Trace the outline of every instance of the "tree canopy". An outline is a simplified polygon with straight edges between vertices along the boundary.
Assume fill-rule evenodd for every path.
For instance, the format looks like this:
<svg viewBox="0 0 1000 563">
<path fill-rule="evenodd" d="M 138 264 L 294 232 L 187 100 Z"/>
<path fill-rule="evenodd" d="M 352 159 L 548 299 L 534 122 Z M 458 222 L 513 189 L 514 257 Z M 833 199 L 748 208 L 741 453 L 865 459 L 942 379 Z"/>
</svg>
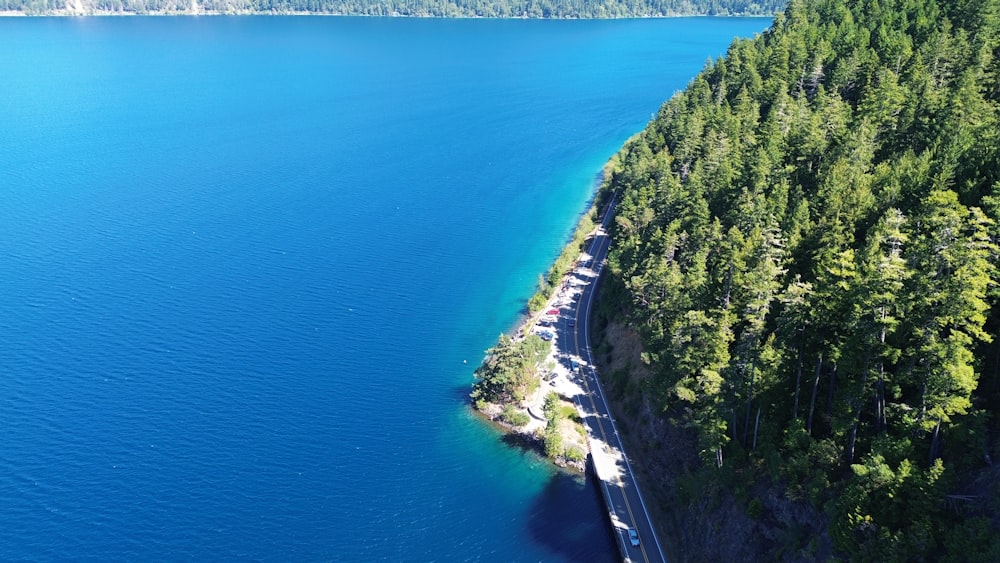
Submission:
<svg viewBox="0 0 1000 563">
<path fill-rule="evenodd" d="M 536 366 L 547 354 L 551 347 L 550 342 L 545 341 L 535 333 L 518 340 L 502 333 L 495 346 L 489 349 L 483 363 L 475 371 L 476 380 L 471 395 L 474 402 L 483 401 L 499 404 L 508 404 L 521 401 L 538 387 L 538 382 Z"/>
<path fill-rule="evenodd" d="M 640 332 L 653 382 L 646 395 L 671 419 L 693 429 L 708 473 L 738 463 L 749 481 L 766 473 L 829 514 L 835 548 L 849 558 L 885 561 L 942 558 L 999 560 L 995 489 L 970 485 L 990 465 L 1000 432 L 1000 347 L 993 339 L 1000 322 L 997 263 L 1000 210 L 1000 4 L 995 0 L 793 0 L 768 31 L 752 39 L 739 40 L 665 104 L 643 132 L 625 146 L 605 187 L 621 193 L 610 264 L 611 284 L 620 289 L 619 315 Z M 980 538 L 975 551 L 961 551 L 969 538 Z"/>
</svg>

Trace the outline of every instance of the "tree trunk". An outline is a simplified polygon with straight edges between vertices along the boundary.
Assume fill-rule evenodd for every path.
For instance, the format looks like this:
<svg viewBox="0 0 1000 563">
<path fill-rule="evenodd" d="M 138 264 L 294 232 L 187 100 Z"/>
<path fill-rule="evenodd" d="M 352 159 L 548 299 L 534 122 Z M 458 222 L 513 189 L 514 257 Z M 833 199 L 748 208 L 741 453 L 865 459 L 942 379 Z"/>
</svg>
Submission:
<svg viewBox="0 0 1000 563">
<path fill-rule="evenodd" d="M 750 368 L 749 380 L 748 384 L 747 403 L 745 422 L 743 437 L 743 447 L 745 448 L 747 444 L 747 440 L 749 429 L 749 424 L 752 408 L 753 393 L 755 370 L 755 365 L 752 361 Z"/>
<path fill-rule="evenodd" d="M 875 405 L 876 425 L 876 433 L 883 434 L 887 431 L 886 404 L 885 399 L 885 390 L 884 365 L 880 363 L 879 368 L 879 375 L 876 387 Z"/>
<path fill-rule="evenodd" d="M 833 408 L 837 375 L 837 364 L 835 363 L 831 366 L 828 390 L 828 399 L 826 407 L 826 417 L 832 429 L 833 415 Z"/>
<path fill-rule="evenodd" d="M 730 262 L 727 272 L 724 284 L 724 290 L 722 309 L 729 309 L 731 298 L 732 284 L 734 268 L 734 264 Z"/>
<path fill-rule="evenodd" d="M 754 429 L 752 451 L 756 451 L 758 433 L 760 420 L 761 416 L 761 407 L 759 404 L 757 412 Z"/>
<path fill-rule="evenodd" d="M 800 343 L 797 352 L 797 363 L 796 378 L 793 408 L 793 415 L 792 420 L 797 420 L 798 416 L 798 409 L 803 362 L 802 353 L 802 347 Z"/>
<path fill-rule="evenodd" d="M 860 378 L 860 387 L 856 398 L 850 402 L 855 406 L 856 411 L 854 414 L 853 419 L 849 433 L 848 442 L 846 450 L 846 458 L 848 466 L 854 463 L 856 439 L 861 420 L 861 416 L 865 402 L 866 380 L 869 372 L 870 364 L 870 354 L 866 353 L 863 372 Z"/>
<path fill-rule="evenodd" d="M 847 446 L 845 450 L 845 454 L 846 464 L 849 466 L 853 464 L 856 439 L 858 424 L 857 418 L 856 417 L 851 426 L 849 433 Z M 860 416 L 861 409 L 860 406 L 857 410 L 857 415 Z"/>
<path fill-rule="evenodd" d="M 822 369 L 822 354 L 820 354 L 817 359 L 815 373 L 810 402 L 809 414 L 807 421 L 807 434 L 811 435 L 814 412 L 819 382 Z"/>
<path fill-rule="evenodd" d="M 885 393 L 884 362 L 879 361 L 878 366 L 878 378 L 876 386 L 875 399 L 875 430 L 876 434 L 884 434 L 887 430 L 887 425 L 885 409 Z M 880 354 L 884 353 L 885 343 L 887 333 L 884 322 L 887 315 L 884 306 L 882 309 L 882 320 L 883 322 L 879 337 L 880 345 Z"/>
<path fill-rule="evenodd" d="M 923 376 L 921 391 L 921 402 L 919 420 L 922 422 L 926 414 L 926 397 L 927 393 L 928 379 L 929 375 L 927 370 L 925 370 Z"/>
<path fill-rule="evenodd" d="M 934 461 L 940 457 L 940 434 L 941 422 L 939 418 L 933 432 L 929 455 L 929 465 L 932 465 Z"/>
</svg>

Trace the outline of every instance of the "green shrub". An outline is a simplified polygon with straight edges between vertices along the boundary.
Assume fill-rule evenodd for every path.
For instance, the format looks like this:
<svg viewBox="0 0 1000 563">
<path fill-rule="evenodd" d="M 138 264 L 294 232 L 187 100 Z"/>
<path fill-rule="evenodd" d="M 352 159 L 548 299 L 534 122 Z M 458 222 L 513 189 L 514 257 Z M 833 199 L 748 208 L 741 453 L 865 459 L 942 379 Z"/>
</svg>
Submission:
<svg viewBox="0 0 1000 563">
<path fill-rule="evenodd" d="M 544 401 L 543 411 L 550 427 L 558 421 L 558 411 L 560 399 L 557 393 L 553 392 L 548 392 Z"/>
<path fill-rule="evenodd" d="M 574 405 L 568 404 L 562 404 L 559 409 L 559 417 L 577 422 L 581 421 L 577 410 Z"/>
<path fill-rule="evenodd" d="M 528 309 L 531 314 L 539 311 L 545 306 L 550 292 L 544 292 L 540 289 L 539 292 L 533 295 L 528 302 Z"/>
<path fill-rule="evenodd" d="M 567 448 L 564 455 L 569 461 L 576 462 L 581 462 L 585 459 L 586 455 L 584 451 L 580 448 L 576 446 L 572 446 Z"/>
<path fill-rule="evenodd" d="M 544 444 L 546 456 L 550 458 L 555 458 L 564 454 L 563 441 L 561 435 L 556 428 L 546 432 Z"/>
<path fill-rule="evenodd" d="M 504 410 L 501 416 L 502 420 L 515 427 L 524 426 L 530 422 L 530 417 L 526 413 L 519 411 L 512 405 L 507 405 Z"/>
</svg>

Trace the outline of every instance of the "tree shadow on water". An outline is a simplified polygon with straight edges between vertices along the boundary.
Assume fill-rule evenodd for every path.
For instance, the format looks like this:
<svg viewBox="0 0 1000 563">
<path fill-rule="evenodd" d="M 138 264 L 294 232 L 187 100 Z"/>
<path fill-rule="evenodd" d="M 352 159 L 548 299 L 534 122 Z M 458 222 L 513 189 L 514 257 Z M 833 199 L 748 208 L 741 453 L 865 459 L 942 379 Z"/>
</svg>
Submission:
<svg viewBox="0 0 1000 563">
<path fill-rule="evenodd" d="M 537 456 L 544 461 L 544 450 L 542 444 L 536 440 L 524 435 L 511 433 L 506 433 L 501 436 L 500 441 L 508 447 L 520 450 L 522 455 L 532 454 Z"/>
<path fill-rule="evenodd" d="M 598 563 L 620 561 L 620 557 L 600 490 L 592 471 L 588 470 L 585 475 L 557 469 L 553 471 L 551 478 L 534 499 L 525 522 L 529 536 L 537 544 L 553 555 L 545 561 L 563 561 L 572 562 L 583 561 Z M 535 462 L 546 464 L 542 443 L 517 434 L 507 433 L 494 423 L 500 433 L 499 440 L 507 446 L 520 451 L 522 456 L 535 458 Z M 468 394 L 470 388 L 465 386 L 451 390 L 456 398 L 461 397 L 471 406 Z"/>
<path fill-rule="evenodd" d="M 620 556 L 610 529 L 610 524 L 595 477 L 588 471 L 586 476 L 557 471 L 536 498 L 528 516 L 527 524 L 530 537 L 555 555 L 554 560 L 600 562 L 620 561 Z"/>
<path fill-rule="evenodd" d="M 472 402 L 470 395 L 472 391 L 472 386 L 473 380 L 467 385 L 454 386 L 449 389 L 453 399 L 463 402 L 471 406 Z"/>
</svg>

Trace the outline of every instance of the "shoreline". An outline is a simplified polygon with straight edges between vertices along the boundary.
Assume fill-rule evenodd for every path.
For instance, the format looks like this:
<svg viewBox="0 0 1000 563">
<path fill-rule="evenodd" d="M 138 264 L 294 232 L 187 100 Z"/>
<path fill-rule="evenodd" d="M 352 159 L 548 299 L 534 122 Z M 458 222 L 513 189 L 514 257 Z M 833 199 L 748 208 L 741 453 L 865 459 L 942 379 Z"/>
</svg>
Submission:
<svg viewBox="0 0 1000 563">
<path fill-rule="evenodd" d="M 600 209 L 606 205 L 606 192 L 608 173 L 617 160 L 617 153 L 609 158 L 595 178 L 596 189 L 584 212 L 580 215 L 572 234 L 546 273 L 540 276 L 539 286 L 508 331 L 501 335 L 501 339 L 508 338 L 516 344 L 522 343 L 528 336 L 545 332 L 553 335 L 546 355 L 534 365 L 530 390 L 523 400 L 499 403 L 470 400 L 470 407 L 475 414 L 502 431 L 505 437 L 527 449 L 531 449 L 558 467 L 583 473 L 586 469 L 589 445 L 573 398 L 584 394 L 584 390 L 574 381 L 574 361 L 560 352 L 555 344 L 558 338 L 552 330 L 562 315 L 548 315 L 552 311 L 572 307 L 581 294 L 584 283 L 575 278 L 581 263 L 587 262 L 589 258 L 584 251 L 587 242 L 593 237 L 599 224 L 595 219 Z M 547 442 L 548 430 L 554 424 L 567 452 L 575 448 L 579 453 L 554 455 Z M 542 408 L 549 400 L 555 400 L 561 416 L 553 423 L 546 414 L 557 408 Z M 506 420 L 514 412 L 520 425 Z M 490 361 L 489 353 L 481 362 L 480 369 Z M 475 375 L 477 383 L 481 380 Z"/>
<path fill-rule="evenodd" d="M 503 20 L 597 21 L 673 19 L 688 18 L 774 18 L 776 14 L 706 14 L 636 15 L 617 17 L 593 17 L 551 16 L 547 17 L 517 16 L 498 17 L 494 16 L 463 15 L 453 16 L 444 15 L 390 14 L 380 15 L 348 13 L 300 11 L 262 11 L 242 10 L 226 11 L 212 10 L 140 11 L 83 9 L 79 10 L 62 9 L 31 13 L 20 10 L 0 10 L 0 18 L 8 17 L 12 18 L 27 17 L 33 18 L 48 17 L 66 18 L 77 17 L 148 17 L 237 16 L 241 17 L 250 16 L 312 16 L 335 17 L 430 19 Z"/>
</svg>

